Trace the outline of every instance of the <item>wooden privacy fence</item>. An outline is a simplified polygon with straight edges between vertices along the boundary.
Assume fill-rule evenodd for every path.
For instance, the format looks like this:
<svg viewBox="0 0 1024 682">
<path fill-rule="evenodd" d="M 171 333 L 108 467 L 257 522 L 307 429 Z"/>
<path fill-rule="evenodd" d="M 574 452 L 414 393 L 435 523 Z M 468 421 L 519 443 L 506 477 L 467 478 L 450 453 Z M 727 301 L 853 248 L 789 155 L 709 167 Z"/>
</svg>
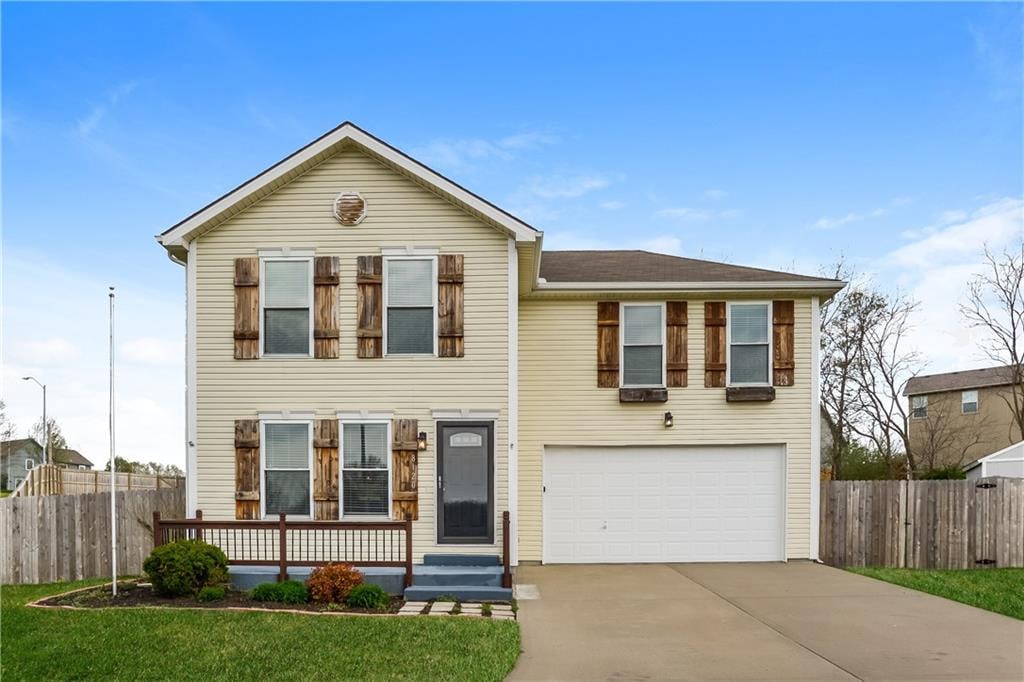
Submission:
<svg viewBox="0 0 1024 682">
<path fill-rule="evenodd" d="M 111 535 L 110 492 L 88 494 L 11 497 L 0 500 L 0 584 L 40 583 L 110 576 Z M 151 520 L 155 511 L 165 518 L 180 518 L 184 516 L 185 488 L 169 488 L 158 490 L 117 492 L 118 572 L 125 575 L 141 574 L 143 561 L 153 548 Z"/>
<path fill-rule="evenodd" d="M 99 492 L 110 488 L 110 473 L 101 471 L 67 469 L 48 464 L 38 466 L 29 471 L 25 479 L 12 494 L 13 497 L 44 495 L 69 495 Z M 123 490 L 156 490 L 168 488 L 184 488 L 184 478 L 176 477 L 116 472 L 117 488 Z"/>
<path fill-rule="evenodd" d="M 950 569 L 997 567 L 1024 567 L 1024 479 L 987 478 L 978 480 L 894 481 L 821 481 L 820 555 L 822 561 L 832 566 L 871 566 Z"/>
</svg>

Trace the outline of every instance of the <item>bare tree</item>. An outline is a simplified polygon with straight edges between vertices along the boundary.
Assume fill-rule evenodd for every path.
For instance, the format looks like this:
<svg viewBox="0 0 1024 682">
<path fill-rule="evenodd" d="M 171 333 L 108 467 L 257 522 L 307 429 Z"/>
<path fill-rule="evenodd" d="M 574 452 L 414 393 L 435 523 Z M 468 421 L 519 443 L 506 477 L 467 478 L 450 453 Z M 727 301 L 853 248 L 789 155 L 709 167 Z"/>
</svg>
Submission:
<svg viewBox="0 0 1024 682">
<path fill-rule="evenodd" d="M 16 427 L 14 423 L 8 416 L 5 403 L 0 399 L 0 440 L 6 441 L 13 439 L 16 432 Z"/>
<path fill-rule="evenodd" d="M 991 424 L 989 417 L 983 414 L 977 414 L 961 417 L 961 408 L 959 400 L 948 398 L 929 401 L 927 417 L 918 420 L 912 449 L 918 466 L 925 470 L 962 466 L 969 461 L 969 453 L 972 448 L 988 443 Z"/>
<path fill-rule="evenodd" d="M 1012 412 L 1017 429 L 1017 436 L 1014 441 L 1024 439 L 1024 296 L 1021 291 L 1024 280 L 1024 238 L 997 255 L 985 247 L 986 269 L 970 282 L 966 302 L 960 306 L 961 313 L 970 326 L 983 329 L 988 337 L 980 344 L 988 358 L 1005 367 L 1012 390 L 1000 394 Z"/>
</svg>

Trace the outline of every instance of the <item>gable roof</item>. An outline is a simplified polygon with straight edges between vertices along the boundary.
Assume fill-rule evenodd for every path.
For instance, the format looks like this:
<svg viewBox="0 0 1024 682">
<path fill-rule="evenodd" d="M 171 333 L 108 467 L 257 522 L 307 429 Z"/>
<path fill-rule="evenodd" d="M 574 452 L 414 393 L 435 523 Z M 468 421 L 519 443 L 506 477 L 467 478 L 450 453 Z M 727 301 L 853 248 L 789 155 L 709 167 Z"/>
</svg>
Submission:
<svg viewBox="0 0 1024 682">
<path fill-rule="evenodd" d="M 94 464 L 77 451 L 72 449 L 68 449 L 54 448 L 52 454 L 54 462 L 76 465 L 83 465 L 91 468 Z"/>
<path fill-rule="evenodd" d="M 590 251 L 577 250 L 573 251 L 544 251 L 541 256 L 540 275 L 542 288 L 604 289 L 615 288 L 698 288 L 777 289 L 798 288 L 838 290 L 845 285 L 842 281 L 669 255 L 640 250 L 612 250 Z"/>
<path fill-rule="evenodd" d="M 42 449 L 41 445 L 33 438 L 23 438 L 4 441 L 0 442 L 0 456 L 5 457 L 17 452 L 23 447 L 27 445 L 33 445 L 35 450 L 41 453 Z"/>
<path fill-rule="evenodd" d="M 417 182 L 439 193 L 460 207 L 519 241 L 535 241 L 542 233 L 516 217 L 468 190 L 350 122 L 346 121 L 197 211 L 157 236 L 157 241 L 172 253 L 183 251 L 188 242 L 298 177 L 348 145 L 352 145 Z"/>
<path fill-rule="evenodd" d="M 1020 455 L 1024 457 L 1024 442 L 1018 442 L 1004 448 L 988 455 L 977 459 L 963 466 L 962 470 L 966 472 L 982 465 L 982 463 L 993 460 L 998 461 L 1005 458 L 1012 461 L 1010 457 L 1005 456 L 1013 453 L 1017 450 L 1021 450 Z"/>
<path fill-rule="evenodd" d="M 906 396 L 998 386 L 1009 385 L 1014 382 L 1013 365 L 1005 365 L 973 370 L 960 371 L 913 377 L 907 383 L 903 393 Z"/>
</svg>

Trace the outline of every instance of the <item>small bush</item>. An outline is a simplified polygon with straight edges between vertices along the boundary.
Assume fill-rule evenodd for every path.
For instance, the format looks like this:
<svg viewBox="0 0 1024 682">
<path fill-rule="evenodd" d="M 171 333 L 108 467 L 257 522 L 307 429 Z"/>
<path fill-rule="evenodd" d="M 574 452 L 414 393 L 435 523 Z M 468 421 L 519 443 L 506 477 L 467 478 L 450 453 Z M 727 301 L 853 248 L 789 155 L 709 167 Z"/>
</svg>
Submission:
<svg viewBox="0 0 1024 682">
<path fill-rule="evenodd" d="M 349 564 L 341 563 L 332 563 L 316 569 L 311 573 L 307 583 L 312 601 L 319 603 L 344 603 L 351 590 L 358 585 L 362 584 L 363 578 L 362 573 Z"/>
<path fill-rule="evenodd" d="M 390 597 L 382 588 L 377 585 L 364 583 L 353 587 L 346 598 L 346 604 L 351 607 L 379 610 L 385 610 L 390 604 Z"/>
<path fill-rule="evenodd" d="M 960 466 L 953 465 L 951 466 L 941 467 L 927 470 L 918 473 L 916 477 L 920 480 L 962 480 L 966 478 L 966 474 Z"/>
<path fill-rule="evenodd" d="M 227 556 L 217 547 L 198 540 L 180 540 L 154 548 L 143 564 L 143 568 L 157 593 L 164 596 L 176 597 L 196 594 L 202 587 L 215 585 L 228 581 Z"/>
<path fill-rule="evenodd" d="M 455 596 L 448 594 L 443 594 L 435 597 L 433 601 L 438 602 L 446 603 L 451 602 L 455 602 L 458 600 Z"/>
<path fill-rule="evenodd" d="M 201 602 L 206 602 L 223 600 L 227 592 L 223 586 L 205 586 L 198 591 L 197 600 Z"/>
<path fill-rule="evenodd" d="M 309 594 L 305 585 L 301 582 L 289 580 L 275 583 L 265 583 L 258 585 L 251 591 L 250 596 L 257 601 L 273 602 L 289 604 L 300 604 L 309 601 Z"/>
<path fill-rule="evenodd" d="M 490 617 L 492 614 L 492 605 L 488 602 L 484 602 L 481 606 L 481 615 L 485 617 Z"/>
</svg>

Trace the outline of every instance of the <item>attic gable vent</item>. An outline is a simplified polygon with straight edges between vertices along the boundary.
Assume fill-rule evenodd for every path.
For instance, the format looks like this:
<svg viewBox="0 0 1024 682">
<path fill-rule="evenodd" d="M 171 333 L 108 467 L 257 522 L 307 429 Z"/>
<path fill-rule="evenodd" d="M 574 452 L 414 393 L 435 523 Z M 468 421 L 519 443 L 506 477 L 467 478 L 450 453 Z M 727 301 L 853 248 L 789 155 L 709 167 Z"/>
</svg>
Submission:
<svg viewBox="0 0 1024 682">
<path fill-rule="evenodd" d="M 358 225 L 365 217 L 366 213 L 366 202 L 359 192 L 345 191 L 339 194 L 334 201 L 333 208 L 333 213 L 336 219 L 342 224 L 348 226 Z"/>
</svg>

